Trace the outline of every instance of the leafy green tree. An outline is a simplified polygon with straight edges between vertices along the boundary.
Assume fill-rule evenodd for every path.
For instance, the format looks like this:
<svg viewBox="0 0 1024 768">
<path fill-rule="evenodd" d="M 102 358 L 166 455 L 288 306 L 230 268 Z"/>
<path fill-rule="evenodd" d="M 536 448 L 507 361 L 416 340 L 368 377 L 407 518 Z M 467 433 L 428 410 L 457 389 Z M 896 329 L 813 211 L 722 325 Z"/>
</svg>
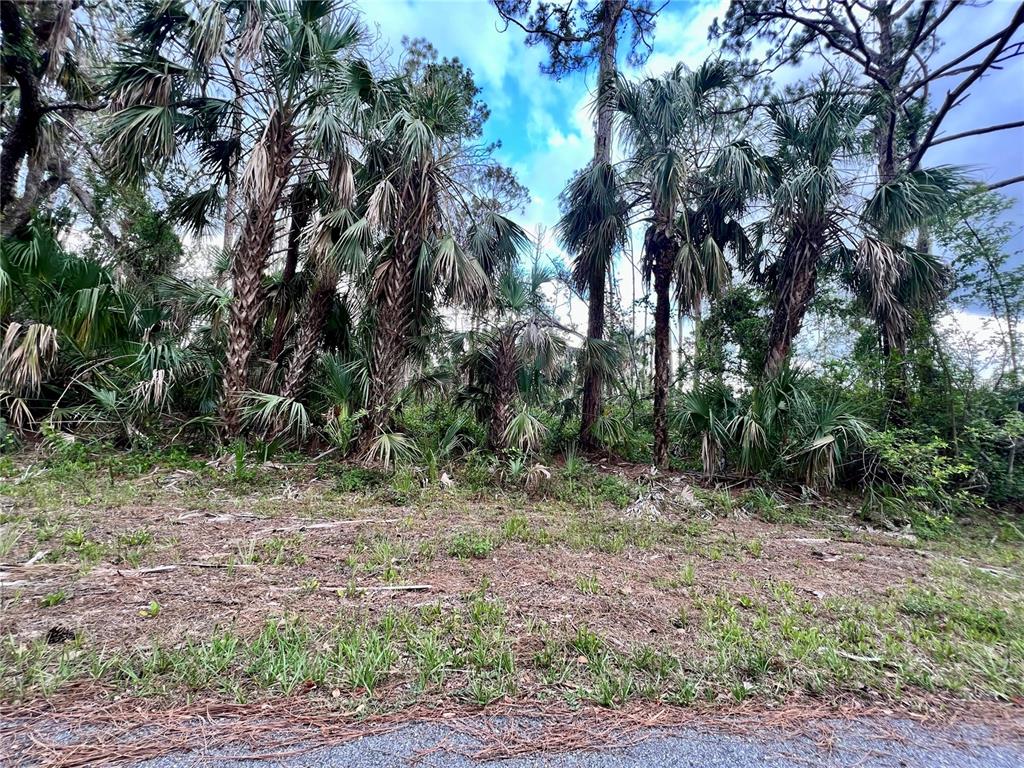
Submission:
<svg viewBox="0 0 1024 768">
<path fill-rule="evenodd" d="M 954 301 L 966 308 L 984 306 L 995 320 L 1004 350 L 1003 370 L 1013 383 L 1021 381 L 1021 323 L 1024 316 L 1024 264 L 1019 263 L 1021 251 L 1012 249 L 1012 241 L 1020 229 L 1006 217 L 1013 204 L 1012 200 L 997 193 L 970 190 L 959 198 L 956 205 L 933 229 L 937 242 L 951 254 L 955 285 Z"/>
</svg>

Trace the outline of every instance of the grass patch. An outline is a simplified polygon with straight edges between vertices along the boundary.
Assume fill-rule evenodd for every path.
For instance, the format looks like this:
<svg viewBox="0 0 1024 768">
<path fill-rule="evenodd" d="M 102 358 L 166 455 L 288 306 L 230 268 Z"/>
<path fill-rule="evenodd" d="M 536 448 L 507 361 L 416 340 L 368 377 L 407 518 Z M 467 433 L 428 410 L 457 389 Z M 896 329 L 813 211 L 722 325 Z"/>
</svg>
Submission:
<svg viewBox="0 0 1024 768">
<path fill-rule="evenodd" d="M 447 551 L 450 556 L 461 559 L 483 559 L 489 556 L 498 545 L 498 541 L 491 534 L 477 531 L 464 531 L 458 533 L 449 540 L 447 547 Z"/>
</svg>

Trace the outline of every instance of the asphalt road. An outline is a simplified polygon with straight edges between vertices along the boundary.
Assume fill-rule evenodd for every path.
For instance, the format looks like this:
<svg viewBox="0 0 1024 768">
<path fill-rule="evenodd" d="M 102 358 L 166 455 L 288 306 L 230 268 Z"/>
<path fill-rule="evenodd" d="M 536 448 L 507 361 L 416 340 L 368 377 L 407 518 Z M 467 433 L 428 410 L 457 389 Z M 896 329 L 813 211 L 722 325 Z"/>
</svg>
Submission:
<svg viewBox="0 0 1024 768">
<path fill-rule="evenodd" d="M 218 760 L 214 754 L 193 753 L 143 762 L 145 768 L 181 768 L 199 765 L 227 768 L 260 766 L 344 768 L 403 768 L 413 765 L 429 768 L 540 768 L 738 768 L 745 765 L 761 768 L 968 768 L 1023 768 L 1024 744 L 1009 743 L 981 726 L 938 731 L 901 720 L 884 723 L 885 731 L 897 737 L 881 739 L 878 727 L 844 724 L 835 730 L 835 738 L 827 745 L 816 744 L 810 737 L 788 738 L 768 732 L 750 738 L 690 729 L 651 732 L 650 737 L 632 746 L 480 762 L 467 757 L 481 746 L 466 736 L 437 725 L 412 725 L 382 736 L 367 737 L 343 746 L 313 751 L 283 760 L 259 761 Z M 447 749 L 422 754 L 443 744 Z"/>
</svg>

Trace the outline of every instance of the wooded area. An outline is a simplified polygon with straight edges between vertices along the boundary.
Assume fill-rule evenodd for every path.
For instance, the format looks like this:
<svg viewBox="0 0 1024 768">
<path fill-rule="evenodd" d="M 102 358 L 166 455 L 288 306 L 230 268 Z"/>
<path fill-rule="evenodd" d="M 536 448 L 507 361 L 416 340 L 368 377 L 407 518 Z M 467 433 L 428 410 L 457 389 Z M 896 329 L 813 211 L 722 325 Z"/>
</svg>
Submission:
<svg viewBox="0 0 1024 768">
<path fill-rule="evenodd" d="M 0 578 L 35 597 L 11 604 L 5 697 L 49 695 L 80 676 L 109 682 L 107 672 L 53 657 L 46 614 L 77 589 L 96 648 L 148 631 L 166 604 L 137 585 L 165 578 L 182 624 L 164 638 L 175 653 L 224 626 L 195 607 L 217 592 L 269 637 L 237 629 L 249 663 L 225 691 L 241 700 L 249 685 L 290 693 L 305 676 L 330 690 L 330 663 L 271 673 L 266 648 L 313 644 L 297 625 L 272 623 L 275 606 L 314 621 L 323 592 L 369 606 L 353 636 L 332 625 L 340 668 L 401 641 L 430 656 L 436 636 L 385 624 L 393 604 L 420 616 L 422 591 L 461 594 L 482 656 L 467 699 L 483 704 L 532 690 L 559 663 L 587 659 L 581 698 L 615 706 L 637 696 L 689 700 L 865 689 L 888 695 L 875 663 L 889 658 L 905 689 L 1000 700 L 1021 695 L 1024 463 L 1024 284 L 1019 197 L 1024 179 L 935 160 L 949 145 L 1022 132 L 1024 108 L 965 127 L 954 120 L 983 81 L 1018 89 L 1024 53 L 1024 7 L 955 0 L 733 0 L 708 31 L 711 58 L 644 74 L 664 7 L 651 0 L 564 2 L 497 0 L 482 7 L 502 32 L 546 54 L 536 88 L 586 73 L 592 93 L 593 159 L 564 182 L 558 221 L 525 221 L 530 193 L 486 133 L 490 111 L 469 62 L 450 57 L 439 39 L 380 40 L 367 7 L 345 0 L 1 1 L 0 204 L 0 493 Z M 728 651 L 694 641 L 701 672 L 682 685 L 677 661 L 636 660 L 645 622 L 671 633 L 698 612 L 711 632 L 736 618 L 678 558 L 693 555 L 725 584 L 721 558 L 736 559 L 751 599 L 800 610 L 777 578 L 813 595 L 820 637 L 842 631 L 826 662 L 804 658 L 790 629 L 762 619 L 773 649 L 757 646 L 757 629 Z M 574 624 L 557 654 L 538 638 L 511 643 L 487 595 L 557 628 L 564 605 L 524 584 L 545 581 L 536 547 L 562 550 L 579 600 L 595 601 L 610 588 L 621 552 L 657 552 L 668 560 L 633 562 L 637 610 L 659 604 L 656 620 L 631 613 Z M 113 573 L 130 572 L 141 603 L 104 628 L 95 611 Z M 431 666 L 416 655 L 419 693 L 473 667 L 457 642 Z M 921 639 L 939 620 L 962 629 L 979 656 L 954 662 Z M 370 698 L 405 652 L 381 650 L 377 671 L 346 685 Z M 214 677 L 191 668 L 154 688 L 212 690 Z M 141 696 L 149 675 L 129 653 L 115 678 Z M 902 552 L 920 543 L 951 559 L 939 576 Z M 833 598 L 890 600 L 869 619 L 823 597 Z M 884 645 L 883 625 L 905 621 L 906 656 Z M 520 580 L 506 585 L 489 559 L 500 546 Z M 996 568 L 1007 585 L 997 598 L 986 592 L 983 568 Z M 290 527 L 252 530 L 253 519 L 284 514 Z M 957 567 L 975 593 L 942 592 Z M 775 576 L 757 571 L 764 550 L 778 557 Z M 828 576 L 806 586 L 808 560 Z M 439 565 L 443 553 L 474 571 Z M 975 36 L 981 16 L 999 26 Z"/>
</svg>

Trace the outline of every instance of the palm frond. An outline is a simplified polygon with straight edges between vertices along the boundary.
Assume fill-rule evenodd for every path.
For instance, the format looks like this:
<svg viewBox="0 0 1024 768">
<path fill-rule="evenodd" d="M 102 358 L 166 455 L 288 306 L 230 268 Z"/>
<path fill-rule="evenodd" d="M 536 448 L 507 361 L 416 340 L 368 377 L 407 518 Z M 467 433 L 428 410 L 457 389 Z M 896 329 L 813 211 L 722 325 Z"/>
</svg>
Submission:
<svg viewBox="0 0 1024 768">
<path fill-rule="evenodd" d="M 536 451 L 547 434 L 547 427 L 535 416 L 524 408 L 511 419 L 503 434 L 504 444 L 510 446 L 516 447 L 524 453 L 530 453 Z"/>
</svg>

